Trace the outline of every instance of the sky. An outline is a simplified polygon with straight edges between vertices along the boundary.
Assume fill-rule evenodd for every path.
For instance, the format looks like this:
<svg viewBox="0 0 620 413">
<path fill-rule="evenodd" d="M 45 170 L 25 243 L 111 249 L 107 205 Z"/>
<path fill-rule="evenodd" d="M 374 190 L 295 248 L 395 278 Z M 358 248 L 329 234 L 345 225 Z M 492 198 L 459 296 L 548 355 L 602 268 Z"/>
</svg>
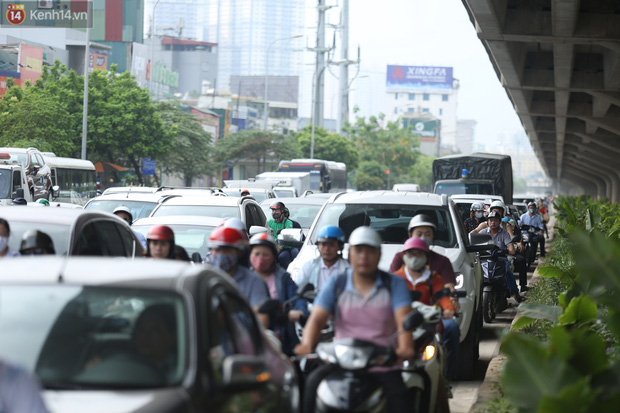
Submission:
<svg viewBox="0 0 620 413">
<path fill-rule="evenodd" d="M 356 56 L 358 44 L 361 51 L 360 77 L 352 84 L 351 106 L 359 105 L 363 116 L 384 111 L 386 67 L 390 64 L 421 66 L 453 66 L 454 77 L 460 81 L 457 113 L 458 119 L 473 119 L 477 121 L 475 136 L 476 143 L 491 144 L 500 135 L 508 136 L 522 132 L 523 128 L 507 95 L 498 78 L 461 0 L 350 0 L 350 58 Z M 335 108 L 331 110 L 331 104 L 337 100 L 332 97 L 337 84 L 336 78 L 328 73 L 326 83 L 326 118 L 335 117 Z M 308 0 L 306 12 L 308 22 L 316 19 L 315 0 Z M 328 21 L 338 23 L 338 12 L 337 7 L 328 12 Z M 310 46 L 314 41 L 313 28 L 307 27 L 306 32 Z M 350 67 L 350 79 L 357 69 Z M 335 0 L 326 0 L 327 4 L 337 4 Z M 312 74 L 313 66 L 307 66 L 307 70 Z M 311 55 L 306 61 L 313 62 Z M 331 39 L 329 32 L 326 38 Z M 333 71 L 337 75 L 337 67 Z"/>
</svg>

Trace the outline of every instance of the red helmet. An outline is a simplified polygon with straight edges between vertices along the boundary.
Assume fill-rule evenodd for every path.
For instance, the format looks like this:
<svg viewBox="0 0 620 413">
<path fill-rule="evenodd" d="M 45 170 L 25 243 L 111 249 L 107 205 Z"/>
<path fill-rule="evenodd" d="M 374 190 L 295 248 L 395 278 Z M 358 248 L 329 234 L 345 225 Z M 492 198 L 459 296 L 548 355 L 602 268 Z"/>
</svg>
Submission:
<svg viewBox="0 0 620 413">
<path fill-rule="evenodd" d="M 245 233 L 234 228 L 222 226 L 214 229 L 211 233 L 208 246 L 211 248 L 226 247 L 230 247 L 235 248 L 241 251 L 245 251 L 248 241 L 247 235 Z"/>
<path fill-rule="evenodd" d="M 147 240 L 161 240 L 174 241 L 174 234 L 173 230 L 169 227 L 165 225 L 159 225 L 152 227 L 149 231 L 147 236 Z"/>
<path fill-rule="evenodd" d="M 285 210 L 286 207 L 285 206 L 283 202 L 277 201 L 275 201 L 271 203 L 270 208 L 272 210 L 276 209 Z"/>
</svg>

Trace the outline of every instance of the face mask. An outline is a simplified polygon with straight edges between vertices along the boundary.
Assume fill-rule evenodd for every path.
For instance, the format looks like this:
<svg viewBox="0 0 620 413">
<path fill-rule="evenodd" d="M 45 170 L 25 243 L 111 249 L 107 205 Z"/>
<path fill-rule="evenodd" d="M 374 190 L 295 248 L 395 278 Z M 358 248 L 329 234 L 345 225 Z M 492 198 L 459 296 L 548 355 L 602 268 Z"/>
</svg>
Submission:
<svg viewBox="0 0 620 413">
<path fill-rule="evenodd" d="M 226 272 L 228 272 L 232 269 L 237 265 L 237 254 L 231 254 L 228 255 L 224 254 L 212 254 L 210 257 L 211 264 L 221 269 Z"/>
<path fill-rule="evenodd" d="M 271 268 L 274 262 L 274 258 L 270 257 L 265 257 L 251 256 L 250 261 L 255 271 L 262 273 L 268 272 Z"/>
<path fill-rule="evenodd" d="M 482 218 L 483 214 L 482 212 L 476 212 L 475 215 L 475 217 L 479 219 Z"/>
<path fill-rule="evenodd" d="M 427 260 L 426 256 L 417 257 L 413 257 L 403 256 L 403 259 L 407 267 L 411 269 L 411 270 L 418 271 L 423 268 L 426 264 Z"/>
<path fill-rule="evenodd" d="M 535 209 L 531 209 L 530 207 L 529 211 L 532 215 L 533 214 L 535 213 Z"/>
<path fill-rule="evenodd" d="M 272 216 L 275 220 L 277 220 L 281 218 L 281 213 L 273 213 Z"/>
<path fill-rule="evenodd" d="M 431 246 L 433 242 L 433 239 L 426 237 L 418 237 L 422 240 L 429 246 Z"/>
<path fill-rule="evenodd" d="M 7 248 L 8 244 L 8 237 L 0 237 L 0 251 L 4 251 Z"/>
</svg>

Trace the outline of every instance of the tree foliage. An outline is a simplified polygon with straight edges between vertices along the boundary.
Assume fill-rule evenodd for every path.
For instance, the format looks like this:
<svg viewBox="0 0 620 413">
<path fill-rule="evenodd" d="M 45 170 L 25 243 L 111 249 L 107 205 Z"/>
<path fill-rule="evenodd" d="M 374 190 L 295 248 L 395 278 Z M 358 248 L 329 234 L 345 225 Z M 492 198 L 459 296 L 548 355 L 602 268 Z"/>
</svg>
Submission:
<svg viewBox="0 0 620 413">
<path fill-rule="evenodd" d="M 184 179 L 186 186 L 191 186 L 193 178 L 212 172 L 211 159 L 213 150 L 211 134 L 203 129 L 197 117 L 180 109 L 176 104 L 169 102 L 157 102 L 156 107 L 165 128 L 173 135 L 172 144 L 174 149 L 162 157 L 162 170 L 168 174 L 175 174 Z"/>
<path fill-rule="evenodd" d="M 294 137 L 269 131 L 251 130 L 242 130 L 218 140 L 215 149 L 214 164 L 219 168 L 223 168 L 227 163 L 247 159 L 256 160 L 258 173 L 266 171 L 266 164 L 267 160 L 291 159 L 300 156 L 300 152 L 296 145 L 296 141 Z"/>
<path fill-rule="evenodd" d="M 348 170 L 354 170 L 358 167 L 359 161 L 359 155 L 357 150 L 351 141 L 344 136 L 334 133 L 330 133 L 323 128 L 315 127 L 314 146 L 314 158 L 345 163 Z M 302 153 L 302 157 L 310 158 L 312 127 L 307 125 L 303 130 L 295 134 L 298 145 Z"/>
</svg>

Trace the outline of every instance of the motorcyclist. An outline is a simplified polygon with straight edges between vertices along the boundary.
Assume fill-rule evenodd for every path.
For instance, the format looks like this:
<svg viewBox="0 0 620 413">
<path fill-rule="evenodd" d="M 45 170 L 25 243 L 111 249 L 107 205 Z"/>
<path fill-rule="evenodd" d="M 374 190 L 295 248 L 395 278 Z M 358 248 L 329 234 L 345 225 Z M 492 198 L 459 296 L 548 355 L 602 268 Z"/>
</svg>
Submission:
<svg viewBox="0 0 620 413">
<path fill-rule="evenodd" d="M 32 230 L 25 233 L 22 238 L 20 249 L 20 253 L 22 256 L 27 255 L 51 255 L 55 254 L 53 242 L 50 236 L 44 232 L 36 230 Z"/>
<path fill-rule="evenodd" d="M 294 220 L 290 219 L 290 212 L 288 208 L 285 208 L 284 213 L 285 218 L 291 221 L 293 225 L 293 228 L 297 228 L 300 229 L 302 228 L 300 223 Z"/>
<path fill-rule="evenodd" d="M 326 226 L 320 230 L 317 236 L 317 244 L 320 255 L 305 263 L 296 275 L 294 281 L 300 286 L 310 283 L 319 289 L 332 277 L 345 271 L 350 267 L 349 262 L 342 258 L 341 252 L 344 247 L 345 239 L 344 231 L 336 226 Z"/>
<path fill-rule="evenodd" d="M 208 259 L 211 264 L 219 268 L 228 274 L 236 283 L 240 291 L 247 299 L 254 311 L 257 311 L 260 305 L 269 298 L 269 292 L 266 284 L 259 275 L 240 263 L 240 259 L 246 252 L 248 244 L 248 239 L 244 232 L 231 227 L 221 226 L 213 230 L 210 236 L 208 246 L 212 249 Z M 269 321 L 268 316 L 263 314 L 257 314 L 264 326 L 269 326 Z"/>
<path fill-rule="evenodd" d="M 409 290 L 416 290 L 423 294 L 418 301 L 431 306 L 435 302 L 433 295 L 444 288 L 442 277 L 428 267 L 428 255 L 430 250 L 425 242 L 418 238 L 410 238 L 405 243 L 402 250 L 405 263 L 395 274 L 405 279 Z M 444 328 L 443 337 L 447 352 L 447 361 L 444 373 L 445 378 L 449 381 L 455 378 L 458 362 L 458 357 L 460 330 L 458 324 L 454 319 L 455 307 L 449 297 L 443 297 L 437 302 L 443 308 L 443 318 L 442 322 Z"/>
<path fill-rule="evenodd" d="M 113 214 L 117 216 L 127 222 L 130 227 L 133 222 L 133 216 L 129 207 L 125 206 L 119 206 L 114 209 Z M 133 230 L 134 233 L 142 245 L 145 250 L 147 249 L 147 245 L 146 238 L 143 234 L 137 231 Z"/>
<path fill-rule="evenodd" d="M 519 220 L 519 225 L 528 225 L 536 228 L 537 230 L 535 236 L 531 237 L 532 242 L 534 251 L 534 257 L 536 254 L 537 248 L 539 242 L 541 247 L 540 256 L 545 258 L 545 240 L 542 228 L 543 228 L 542 220 L 541 216 L 537 212 L 537 207 L 535 202 L 529 202 L 528 205 L 528 212 L 523 214 Z"/>
<path fill-rule="evenodd" d="M 472 231 L 476 228 L 483 222 L 485 221 L 484 212 L 484 208 L 482 204 L 478 202 L 473 202 L 470 208 L 470 216 L 464 223 L 467 234 Z"/>
<path fill-rule="evenodd" d="M 173 229 L 165 225 L 156 225 L 151 228 L 148 233 L 146 238 L 147 240 L 147 244 L 146 257 L 151 257 L 159 259 L 165 258 L 170 259 L 174 259 L 175 241 Z"/>
<path fill-rule="evenodd" d="M 277 246 L 275 240 L 269 233 L 259 233 L 252 236 L 249 243 L 250 255 L 250 261 L 253 271 L 260 275 L 267 285 L 269 292 L 270 298 L 278 300 L 282 303 L 296 296 L 298 288 L 288 272 L 277 264 Z M 304 299 L 298 299 L 292 302 L 292 308 L 286 312 L 286 321 L 271 319 L 269 328 L 278 332 L 282 341 L 282 349 L 285 354 L 291 356 L 295 347 L 299 342 L 294 326 L 295 322 L 308 315 L 307 304 Z"/>
<path fill-rule="evenodd" d="M 302 341 L 296 348 L 295 352 L 299 355 L 305 355 L 311 353 L 318 342 L 321 330 L 326 324 L 330 316 L 334 316 L 335 340 L 346 338 L 355 338 L 372 342 L 379 346 L 391 345 L 391 336 L 402 328 L 404 319 L 411 310 L 411 298 L 404 279 L 379 270 L 378 265 L 380 260 L 382 239 L 376 231 L 369 227 L 363 226 L 354 230 L 349 237 L 349 258 L 352 268 L 340 275 L 331 278 L 319 292 L 303 334 Z M 404 384 L 399 367 L 386 371 L 378 372 L 371 369 L 370 374 L 382 383 L 389 411 L 402 412 L 411 410 L 410 396 Z M 314 411 L 316 392 L 319 384 L 335 367 L 330 364 L 326 364 L 312 371 L 307 379 L 303 405 L 306 411 Z M 396 353 L 400 360 L 410 360 L 414 354 L 412 334 L 399 334 L 397 340 Z M 346 282 L 344 290 L 337 294 L 337 281 L 344 279 Z"/>
<path fill-rule="evenodd" d="M 501 218 L 498 212 L 492 211 L 487 218 L 488 226 L 479 233 L 485 233 L 491 235 L 494 243 L 498 249 L 506 250 L 509 255 L 515 255 L 515 250 L 514 246 L 511 242 L 511 238 L 507 231 L 500 226 Z M 506 279 L 508 287 L 513 297 L 517 302 L 521 302 L 524 299 L 521 297 L 513 275 L 509 268 L 507 268 L 506 275 Z M 507 267 L 510 264 L 506 263 Z"/>
<path fill-rule="evenodd" d="M 16 257 L 20 255 L 18 252 L 10 250 L 9 248 L 10 230 L 10 226 L 8 222 L 4 219 L 0 217 L 0 258 L 9 257 Z"/>
<path fill-rule="evenodd" d="M 280 230 L 285 229 L 293 228 L 293 224 L 291 220 L 287 219 L 285 215 L 285 204 L 279 201 L 274 201 L 270 206 L 272 217 L 268 222 L 268 226 L 272 229 L 276 242 L 278 239 L 278 234 Z M 285 247 L 281 249 L 281 250 L 278 256 L 278 261 L 283 268 L 287 268 L 290 263 L 297 255 L 299 251 L 297 248 Z"/>
</svg>

